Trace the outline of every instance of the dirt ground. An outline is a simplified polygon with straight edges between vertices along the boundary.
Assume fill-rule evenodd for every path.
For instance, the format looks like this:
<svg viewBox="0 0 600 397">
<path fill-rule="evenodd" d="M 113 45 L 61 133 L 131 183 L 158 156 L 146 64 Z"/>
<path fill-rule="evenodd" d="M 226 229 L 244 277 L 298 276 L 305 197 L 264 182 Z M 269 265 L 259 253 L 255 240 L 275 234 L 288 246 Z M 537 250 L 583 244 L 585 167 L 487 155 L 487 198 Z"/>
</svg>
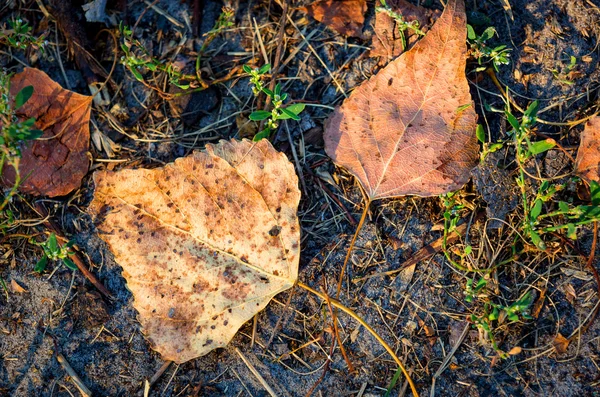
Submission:
<svg viewBox="0 0 600 397">
<path fill-rule="evenodd" d="M 375 202 L 358 238 L 340 301 L 352 308 L 392 346 L 411 373 L 421 395 L 456 396 L 600 396 L 600 320 L 587 325 L 598 303 L 595 280 L 585 264 L 592 244 L 592 227 L 582 229 L 573 247 L 555 241 L 546 252 L 525 254 L 508 261 L 512 222 L 518 222 L 518 193 L 511 170 L 498 165 L 512 154 L 508 148 L 495 154 L 474 171 L 473 180 L 460 193 L 470 205 L 460 215 L 471 222 L 467 238 L 483 262 L 504 262 L 492 272 L 488 296 L 470 303 L 464 299 L 468 275 L 450 265 L 442 252 L 400 271 L 400 264 L 441 236 L 444 210 L 440 199 L 411 197 Z M 0 396 L 77 396 L 79 392 L 56 356 L 60 353 L 95 396 L 143 396 L 145 380 L 153 378 L 164 362 L 145 340 L 120 269 L 85 212 L 94 191 L 89 175 L 80 190 L 65 198 L 41 200 L 67 236 L 72 236 L 95 274 L 115 298 L 105 300 L 81 274 L 54 263 L 41 275 L 32 270 L 42 251 L 23 235 L 41 242 L 44 229 L 29 204 L 37 199 L 24 196 L 10 206 L 21 222 L 0 239 L 0 275 L 10 288 L 0 296 Z M 255 319 L 243 326 L 229 346 L 181 365 L 171 364 L 152 386 L 150 396 L 267 396 L 267 391 L 245 361 L 251 364 L 278 396 L 304 396 L 316 385 L 314 396 L 382 396 L 411 395 L 403 377 L 390 389 L 397 367 L 381 345 L 351 318 L 340 315 L 341 336 L 356 373 L 350 373 L 337 345 L 331 357 L 331 319 L 327 306 L 318 298 L 297 287 L 276 297 Z M 309 3 L 297 0 L 290 7 L 284 33 L 282 84 L 291 97 L 310 104 L 299 122 L 291 122 L 279 129 L 272 143 L 300 165 L 302 196 L 299 215 L 303 232 L 299 280 L 333 296 L 350 239 L 363 207 L 361 192 L 351 176 L 334 166 L 323 150 L 322 123 L 344 96 L 334 81 L 347 93 L 379 70 L 378 60 L 368 58 L 375 3 L 369 0 L 363 39 L 346 38 L 307 16 L 299 7 Z M 575 120 L 598 110 L 600 79 L 600 2 L 596 0 L 510 0 L 514 21 L 501 5 L 507 1 L 466 0 L 470 24 L 488 18 L 482 24 L 498 29 L 493 42 L 509 46 L 511 63 L 500 67 L 497 78 L 523 108 L 534 99 L 540 100 L 540 119 L 553 123 Z M 112 76 L 110 105 L 94 107 L 92 134 L 109 142 L 112 150 L 92 144 L 93 168 L 156 167 L 201 148 L 205 143 L 248 134 L 246 118 L 254 105 L 247 78 L 234 78 L 190 96 L 184 116 L 174 118 L 172 106 L 117 65 Z M 155 56 L 193 66 L 203 35 L 212 28 L 224 4 L 218 1 L 200 1 L 200 23 L 194 19 L 194 1 L 175 0 L 143 1 L 107 1 L 111 20 L 136 27 L 135 34 Z M 207 49 L 203 66 L 209 76 L 223 76 L 235 66 L 275 55 L 282 9 L 276 0 L 236 1 L 230 4 L 235 11 L 234 26 L 219 34 Z M 35 35 L 46 33 L 49 44 L 45 53 L 0 49 L 0 65 L 13 73 L 28 65 L 41 69 L 64 87 L 89 95 L 82 74 L 66 51 L 65 38 L 33 1 L 6 0 L 0 7 L 0 24 L 18 16 L 32 23 Z M 502 360 L 469 320 L 472 313 L 482 312 L 485 299 L 508 305 L 528 290 L 534 291 L 533 319 L 498 325 L 493 334 L 503 352 L 519 346 L 520 352 Z M 494 142 L 504 136 L 507 124 L 503 114 L 492 110 L 504 108 L 501 93 L 486 74 L 475 72 L 476 63 L 470 61 L 468 73 L 479 119 Z M 114 47 L 104 29 L 117 30 L 110 22 L 84 24 L 93 47 L 88 49 L 107 71 L 111 69 Z M 555 139 L 574 156 L 583 126 L 538 124 L 538 132 Z M 559 151 L 551 151 L 537 161 L 545 177 L 568 176 L 573 164 Z M 577 59 L 576 74 L 566 76 L 571 55 Z M 20 293 L 10 289 L 12 279 L 28 291 Z M 420 1 L 421 5 L 441 9 L 439 1 Z M 558 334 L 572 341 L 562 352 Z M 563 194 L 577 197 L 575 185 Z M 80 13 L 80 2 L 74 1 L 73 13 Z M 487 206 L 487 217 L 474 219 Z M 201 36 L 191 34 L 197 23 Z M 593 266 L 600 268 L 599 251 Z M 329 371 L 322 372 L 329 358 Z"/>
</svg>

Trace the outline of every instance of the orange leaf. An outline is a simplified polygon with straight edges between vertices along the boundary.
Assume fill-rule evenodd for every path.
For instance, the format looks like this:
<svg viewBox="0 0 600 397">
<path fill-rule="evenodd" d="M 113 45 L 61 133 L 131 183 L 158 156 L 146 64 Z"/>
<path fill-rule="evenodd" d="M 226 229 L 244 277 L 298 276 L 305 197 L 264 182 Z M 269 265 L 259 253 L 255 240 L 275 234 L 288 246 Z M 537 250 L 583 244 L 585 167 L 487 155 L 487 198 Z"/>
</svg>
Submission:
<svg viewBox="0 0 600 397">
<path fill-rule="evenodd" d="M 450 0 L 443 13 L 425 37 L 353 92 L 327 121 L 324 138 L 326 152 L 337 164 L 346 168 L 359 179 L 370 201 L 378 199 L 407 195 L 432 196 L 458 189 L 468 180 L 470 171 L 477 162 L 478 148 L 475 132 L 477 118 L 465 74 L 466 60 L 466 20 L 463 0 Z"/>
<path fill-rule="evenodd" d="M 581 135 L 580 144 L 575 163 L 575 169 L 577 174 L 587 179 L 600 182 L 600 116 L 596 116 L 587 122 Z"/>
<path fill-rule="evenodd" d="M 11 79 L 10 93 L 14 97 L 23 87 L 34 86 L 33 96 L 17 111 L 17 116 L 22 120 L 33 118 L 37 119 L 34 128 L 44 131 L 42 137 L 38 140 L 27 142 L 22 149 L 22 156 L 19 167 L 22 180 L 18 190 L 34 195 L 59 196 L 65 195 L 78 188 L 89 167 L 88 151 L 90 138 L 89 125 L 92 97 L 81 95 L 63 88 L 40 70 L 26 67 L 23 72 L 14 75 Z M 6 167 L 2 175 L 1 181 L 4 186 L 13 186 L 15 179 L 14 167 Z"/>
<path fill-rule="evenodd" d="M 332 29 L 343 35 L 358 37 L 362 37 L 362 32 L 364 21 L 364 15 L 367 9 L 367 5 L 366 0 L 319 0 L 306 7 L 306 12 L 316 20 L 325 24 Z"/>
<path fill-rule="evenodd" d="M 300 196 L 295 168 L 282 153 L 276 151 L 266 139 L 258 142 L 232 141 L 221 142 L 160 168 L 98 172 L 94 174 L 96 189 L 89 211 L 96 219 L 101 237 L 109 244 L 134 296 L 134 305 L 139 313 L 139 319 L 151 344 L 165 359 L 181 363 L 205 354 L 213 349 L 225 346 L 243 324 L 264 308 L 273 296 L 293 286 L 297 278 L 299 258 L 299 226 L 296 214 Z"/>
<path fill-rule="evenodd" d="M 570 342 L 569 339 L 565 338 L 562 334 L 558 333 L 558 334 L 555 338 L 552 343 L 555 349 L 558 354 L 562 354 L 566 353 L 568 347 Z"/>
</svg>

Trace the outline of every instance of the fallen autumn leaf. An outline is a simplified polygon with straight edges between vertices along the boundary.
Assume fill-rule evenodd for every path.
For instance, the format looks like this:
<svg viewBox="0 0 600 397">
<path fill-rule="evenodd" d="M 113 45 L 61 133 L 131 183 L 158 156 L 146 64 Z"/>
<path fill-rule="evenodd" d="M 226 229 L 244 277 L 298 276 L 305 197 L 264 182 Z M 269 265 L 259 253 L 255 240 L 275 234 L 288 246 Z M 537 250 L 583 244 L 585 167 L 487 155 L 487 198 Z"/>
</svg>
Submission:
<svg viewBox="0 0 600 397">
<path fill-rule="evenodd" d="M 11 77 L 10 93 L 14 97 L 23 87 L 34 86 L 33 96 L 16 112 L 21 120 L 36 118 L 35 128 L 43 131 L 42 137 L 34 141 L 27 142 L 21 150 L 22 156 L 19 167 L 22 180 L 18 190 L 25 193 L 52 197 L 66 195 L 81 185 L 82 178 L 86 175 L 89 165 L 88 153 L 90 137 L 89 125 L 92 97 L 81 95 L 63 88 L 46 74 L 38 69 L 27 68 L 22 72 Z M 15 173 L 13 167 L 5 167 L 0 181 L 5 186 L 13 186 L 15 179 Z"/>
<path fill-rule="evenodd" d="M 575 163 L 575 173 L 589 180 L 600 182 L 600 116 L 596 116 L 587 122 L 581 135 L 580 144 Z"/>
<path fill-rule="evenodd" d="M 364 15 L 367 10 L 367 5 L 366 0 L 318 0 L 306 7 L 306 13 L 318 21 L 323 23 L 340 34 L 356 37 L 362 37 L 362 32 L 364 21 Z"/>
<path fill-rule="evenodd" d="M 293 167 L 284 154 L 276 151 L 267 140 L 256 141 L 224 141 L 157 169 L 122 170 L 117 172 L 103 171 L 94 174 L 96 189 L 89 211 L 96 219 L 101 236 L 109 245 L 134 296 L 134 305 L 139 313 L 139 319 L 151 344 L 165 359 L 181 363 L 205 354 L 228 343 L 242 325 L 265 307 L 272 297 L 294 285 L 298 274 L 300 230 L 296 213 L 300 196 L 297 177 Z"/>
<path fill-rule="evenodd" d="M 327 120 L 324 139 L 326 152 L 336 163 L 350 171 L 361 183 L 370 201 L 378 199 L 407 195 L 432 196 L 458 189 L 468 180 L 470 171 L 477 162 L 478 146 L 475 135 L 477 117 L 470 94 L 465 72 L 466 62 L 466 19 L 463 0 L 450 0 L 441 16 L 424 38 L 370 79 L 357 88 Z"/>
</svg>

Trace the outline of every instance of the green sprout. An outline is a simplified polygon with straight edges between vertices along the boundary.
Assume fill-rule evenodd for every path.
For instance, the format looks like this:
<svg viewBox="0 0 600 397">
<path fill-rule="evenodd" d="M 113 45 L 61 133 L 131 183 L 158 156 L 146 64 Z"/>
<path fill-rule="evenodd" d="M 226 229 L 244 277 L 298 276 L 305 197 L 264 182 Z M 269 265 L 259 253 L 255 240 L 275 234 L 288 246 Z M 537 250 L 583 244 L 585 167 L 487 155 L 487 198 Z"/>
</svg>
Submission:
<svg viewBox="0 0 600 397">
<path fill-rule="evenodd" d="M 4 28 L 0 29 L 0 42 L 8 45 L 14 48 L 24 50 L 30 47 L 43 51 L 45 47 L 48 43 L 44 36 L 36 37 L 31 34 L 32 28 L 28 23 L 19 18 L 10 20 L 8 29 Z"/>
<path fill-rule="evenodd" d="M 243 70 L 250 75 L 250 83 L 252 86 L 253 95 L 257 96 L 261 93 L 265 94 L 271 99 L 273 107 L 271 111 L 263 110 L 258 110 L 251 113 L 249 119 L 253 121 L 262 121 L 266 120 L 266 124 L 264 129 L 255 135 L 253 140 L 257 141 L 264 138 L 268 138 L 279 126 L 278 121 L 290 119 L 298 121 L 300 120 L 299 114 L 304 110 L 306 104 L 300 103 L 293 104 L 283 107 L 283 103 L 288 97 L 287 93 L 281 92 L 281 85 L 277 83 L 273 92 L 265 87 L 262 80 L 262 76 L 270 71 L 270 64 L 266 64 L 260 68 L 252 68 L 248 65 L 243 65 Z"/>
<path fill-rule="evenodd" d="M 477 60 L 479 65 L 483 65 L 476 70 L 479 71 L 483 70 L 487 67 L 483 64 L 491 62 L 495 70 L 498 71 L 499 65 L 505 65 L 509 64 L 510 51 L 505 44 L 494 47 L 489 46 L 485 43 L 497 33 L 494 27 L 488 27 L 481 35 L 477 35 L 471 25 L 467 25 L 468 40 L 471 55 Z"/>
<path fill-rule="evenodd" d="M 72 270 L 77 270 L 77 267 L 69 257 L 75 253 L 70 248 L 75 244 L 72 240 L 61 246 L 59 244 L 55 233 L 51 233 L 46 241 L 38 244 L 43 248 L 44 256 L 36 263 L 34 270 L 40 273 L 44 271 L 49 261 L 62 261 L 66 267 Z"/>
<path fill-rule="evenodd" d="M 419 28 L 419 21 L 415 20 L 410 22 L 405 21 L 403 16 L 395 11 L 389 6 L 387 5 L 386 0 L 380 0 L 381 6 L 376 6 L 376 12 L 380 12 L 386 14 L 395 21 L 397 27 L 399 32 L 402 43 L 403 49 L 405 49 L 407 44 L 406 41 L 405 31 L 409 29 L 419 36 L 423 36 L 426 34 Z"/>
<path fill-rule="evenodd" d="M 10 75 L 9 75 L 0 70 L 0 175 L 6 166 L 13 167 L 15 174 L 15 181 L 13 185 L 0 202 L 0 230 L 3 230 L 7 225 L 12 224 L 13 217 L 12 213 L 4 208 L 10 203 L 13 196 L 16 195 L 18 187 L 21 182 L 21 177 L 19 167 L 21 156 L 21 147 L 24 142 L 36 139 L 42 135 L 42 131 L 34 128 L 35 118 L 30 118 L 20 122 L 16 113 L 33 95 L 34 90 L 33 86 L 26 86 L 19 91 L 14 98 L 11 98 L 10 91 Z"/>
</svg>

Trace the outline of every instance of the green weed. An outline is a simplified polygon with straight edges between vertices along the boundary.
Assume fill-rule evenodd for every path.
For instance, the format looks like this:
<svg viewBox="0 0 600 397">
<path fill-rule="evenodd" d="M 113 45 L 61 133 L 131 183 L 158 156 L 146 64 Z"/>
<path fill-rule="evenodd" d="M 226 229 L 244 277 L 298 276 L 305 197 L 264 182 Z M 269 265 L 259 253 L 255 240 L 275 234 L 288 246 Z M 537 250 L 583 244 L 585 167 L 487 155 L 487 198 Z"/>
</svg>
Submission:
<svg viewBox="0 0 600 397">
<path fill-rule="evenodd" d="M 10 75 L 0 71 L 0 123 L 1 127 L 0 138 L 0 174 L 2 174 L 6 166 L 12 167 L 15 171 L 15 183 L 4 195 L 0 203 L 0 232 L 2 232 L 14 222 L 14 214 L 7 207 L 13 197 L 17 194 L 17 190 L 22 180 L 19 168 L 21 157 L 21 147 L 24 142 L 39 138 L 43 132 L 34 128 L 35 118 L 30 118 L 20 122 L 16 113 L 31 97 L 34 90 L 32 86 L 26 86 L 12 99 L 10 95 Z"/>
<path fill-rule="evenodd" d="M 470 53 L 478 62 L 480 66 L 477 71 L 485 70 L 488 63 L 491 63 L 497 72 L 500 65 L 505 65 L 509 64 L 510 51 L 505 44 L 503 45 L 492 47 L 485 43 L 492 38 L 496 33 L 495 27 L 488 27 L 481 35 L 477 35 L 474 29 L 471 25 L 467 25 L 468 41 L 470 48 Z"/>
<path fill-rule="evenodd" d="M 243 70 L 250 75 L 250 83 L 252 86 L 253 95 L 257 96 L 262 92 L 271 99 L 273 107 L 271 111 L 263 110 L 258 110 L 251 113 L 249 119 L 255 121 L 261 121 L 266 120 L 265 128 L 254 136 L 253 140 L 257 141 L 264 138 L 269 138 L 279 125 L 277 121 L 291 119 L 296 121 L 300 120 L 299 114 L 304 110 L 306 104 L 300 103 L 293 104 L 283 107 L 283 103 L 288 97 L 287 93 L 281 92 L 281 85 L 277 83 L 273 92 L 265 87 L 262 81 L 262 76 L 270 71 L 270 64 L 267 64 L 260 68 L 252 68 L 248 65 L 243 65 Z"/>
<path fill-rule="evenodd" d="M 376 12 L 380 12 L 386 14 L 395 21 L 395 23 L 401 38 L 403 49 L 407 46 L 405 33 L 409 29 L 419 36 L 423 36 L 426 34 L 420 29 L 418 20 L 410 22 L 405 21 L 403 16 L 395 11 L 387 5 L 386 0 L 379 0 L 381 5 L 376 7 Z"/>
<path fill-rule="evenodd" d="M 36 37 L 31 34 L 32 28 L 28 23 L 19 18 L 20 19 L 13 19 L 8 22 L 9 26 L 0 29 L 0 43 L 18 49 L 24 50 L 30 47 L 44 51 L 45 46 L 47 45 L 47 41 L 43 35 L 38 37 Z"/>
<path fill-rule="evenodd" d="M 72 240 L 61 246 L 58 243 L 57 236 L 53 233 L 51 233 L 46 241 L 41 243 L 36 243 L 42 247 L 44 255 L 36 264 L 34 270 L 40 273 L 44 271 L 49 261 L 62 261 L 66 267 L 72 270 L 77 270 L 77 268 L 73 261 L 68 257 L 75 253 L 70 248 L 75 244 Z"/>
</svg>

